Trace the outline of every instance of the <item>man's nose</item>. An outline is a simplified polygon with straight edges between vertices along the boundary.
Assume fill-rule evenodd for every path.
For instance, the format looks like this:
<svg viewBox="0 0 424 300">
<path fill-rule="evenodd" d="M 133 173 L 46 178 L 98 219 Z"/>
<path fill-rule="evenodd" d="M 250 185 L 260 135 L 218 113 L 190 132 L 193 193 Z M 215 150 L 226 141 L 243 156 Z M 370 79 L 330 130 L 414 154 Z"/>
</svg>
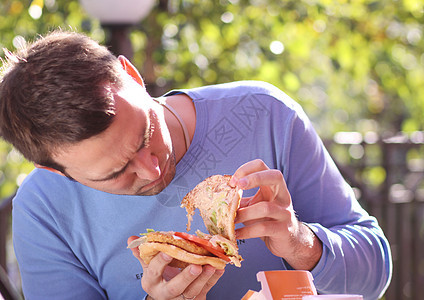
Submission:
<svg viewBox="0 0 424 300">
<path fill-rule="evenodd" d="M 158 179 L 161 174 L 161 171 L 159 165 L 159 160 L 157 156 L 152 153 L 149 148 L 145 148 L 140 150 L 134 158 L 131 163 L 132 171 L 137 174 L 140 179 L 153 180 Z"/>
</svg>

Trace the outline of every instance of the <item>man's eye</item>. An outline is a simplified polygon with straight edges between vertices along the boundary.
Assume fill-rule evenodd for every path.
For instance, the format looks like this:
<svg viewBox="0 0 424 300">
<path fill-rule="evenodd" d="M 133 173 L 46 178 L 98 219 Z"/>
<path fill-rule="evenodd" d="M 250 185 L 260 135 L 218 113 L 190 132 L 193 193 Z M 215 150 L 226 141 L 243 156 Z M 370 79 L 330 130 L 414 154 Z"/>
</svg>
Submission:
<svg viewBox="0 0 424 300">
<path fill-rule="evenodd" d="M 121 170 L 120 171 L 113 174 L 107 179 L 109 180 L 115 180 L 122 176 L 125 172 L 127 168 L 128 165 L 126 166 Z"/>
<path fill-rule="evenodd" d="M 119 178 L 124 173 L 122 172 L 118 172 L 120 173 L 113 174 L 113 176 L 108 180 L 114 180 Z"/>
</svg>

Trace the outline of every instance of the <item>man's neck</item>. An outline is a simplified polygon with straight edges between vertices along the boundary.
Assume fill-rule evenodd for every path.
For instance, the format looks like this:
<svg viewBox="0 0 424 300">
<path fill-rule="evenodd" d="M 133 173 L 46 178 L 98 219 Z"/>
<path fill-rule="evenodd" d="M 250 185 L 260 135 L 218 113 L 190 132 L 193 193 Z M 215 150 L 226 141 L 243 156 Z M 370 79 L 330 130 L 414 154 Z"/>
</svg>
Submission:
<svg viewBox="0 0 424 300">
<path fill-rule="evenodd" d="M 179 94 L 161 98 L 165 103 L 165 120 L 169 127 L 172 140 L 176 155 L 177 163 L 182 158 L 187 151 L 189 146 L 190 145 L 194 135 L 196 124 L 196 114 L 194 105 L 191 98 L 184 94 Z M 184 130 L 184 126 L 187 130 L 187 135 L 185 138 Z"/>
</svg>

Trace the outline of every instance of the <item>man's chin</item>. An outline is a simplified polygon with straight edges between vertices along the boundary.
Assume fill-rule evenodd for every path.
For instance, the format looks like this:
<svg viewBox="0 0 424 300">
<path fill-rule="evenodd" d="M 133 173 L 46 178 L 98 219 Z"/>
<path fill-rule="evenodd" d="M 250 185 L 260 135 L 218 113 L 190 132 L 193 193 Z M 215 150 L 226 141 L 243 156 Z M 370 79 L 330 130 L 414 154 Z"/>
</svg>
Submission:
<svg viewBox="0 0 424 300">
<path fill-rule="evenodd" d="M 156 187 L 152 189 L 147 191 L 141 191 L 134 194 L 134 195 L 139 196 L 153 196 L 158 194 L 164 190 L 166 188 L 164 187 Z"/>
</svg>

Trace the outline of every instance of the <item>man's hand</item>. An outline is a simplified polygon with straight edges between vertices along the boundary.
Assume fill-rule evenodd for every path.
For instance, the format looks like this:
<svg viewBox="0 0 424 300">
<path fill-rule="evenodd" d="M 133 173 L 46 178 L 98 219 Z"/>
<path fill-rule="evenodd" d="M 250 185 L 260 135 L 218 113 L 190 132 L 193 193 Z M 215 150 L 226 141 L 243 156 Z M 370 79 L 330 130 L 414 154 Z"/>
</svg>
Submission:
<svg viewBox="0 0 424 300">
<path fill-rule="evenodd" d="M 162 253 L 158 253 L 147 266 L 139 256 L 138 247 L 131 249 L 134 255 L 140 262 L 143 268 L 143 275 L 141 281 L 142 289 L 148 293 L 150 297 L 156 300 L 165 299 L 206 299 L 206 295 L 224 273 L 224 270 L 218 270 L 209 265 L 203 266 L 195 265 L 191 265 L 182 270 L 168 266 L 172 259 L 169 255 Z M 139 237 L 132 236 L 127 240 L 128 244 Z"/>
<path fill-rule="evenodd" d="M 262 160 L 254 160 L 243 165 L 235 172 L 230 182 L 232 186 L 237 185 L 244 190 L 260 187 L 258 191 L 253 197 L 243 198 L 236 219 L 236 223 L 243 223 L 245 226 L 236 230 L 237 239 L 261 238 L 265 243 L 269 250 L 275 255 L 284 258 L 294 269 L 312 270 L 319 260 L 322 254 L 322 243 L 308 227 L 297 219 L 292 203 L 290 194 L 288 190 L 282 173 L 278 170 L 271 170 Z"/>
</svg>

